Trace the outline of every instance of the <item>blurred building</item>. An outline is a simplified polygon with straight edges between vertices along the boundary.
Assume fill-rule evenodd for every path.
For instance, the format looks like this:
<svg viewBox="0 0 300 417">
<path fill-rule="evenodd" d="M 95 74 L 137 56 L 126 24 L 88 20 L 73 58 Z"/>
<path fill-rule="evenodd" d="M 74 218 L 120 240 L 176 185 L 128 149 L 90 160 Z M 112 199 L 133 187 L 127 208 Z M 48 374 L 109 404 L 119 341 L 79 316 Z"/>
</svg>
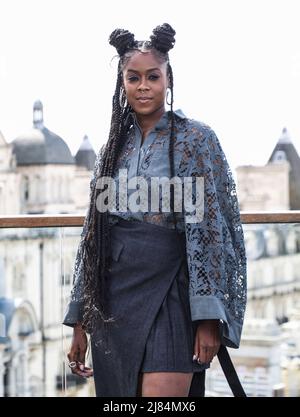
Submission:
<svg viewBox="0 0 300 417">
<path fill-rule="evenodd" d="M 34 229 L 0 229 L 0 396 L 52 396 L 59 395 L 64 387 L 70 388 L 73 393 L 79 392 L 78 388 L 85 384 L 85 380 L 73 376 L 65 366 L 65 355 L 62 344 L 62 329 L 61 322 L 63 310 L 70 293 L 72 272 L 80 232 L 79 228 L 36 228 Z M 72 155 L 65 141 L 46 127 L 44 123 L 42 102 L 36 101 L 33 108 L 33 127 L 8 144 L 0 132 L 0 215 L 78 213 L 85 214 L 88 204 L 90 190 L 89 185 L 96 155 L 86 135 L 75 156 Z"/>
<path fill-rule="evenodd" d="M 247 394 L 253 396 L 300 396 L 300 328 L 299 324 L 300 310 L 300 224 L 260 224 L 243 226 L 245 238 L 247 261 L 248 299 L 240 349 L 230 349 L 230 353 Z M 231 395 L 230 389 L 216 360 L 208 374 L 208 389 L 210 395 Z"/>
<path fill-rule="evenodd" d="M 0 131 L 0 214 L 20 213 L 20 198 L 19 193 L 16 193 L 16 189 L 19 190 L 20 188 L 20 175 L 18 175 L 16 165 L 16 159 L 13 153 L 13 148 L 12 144 L 8 144 L 3 136 Z"/>
<path fill-rule="evenodd" d="M 289 313 L 294 307 L 300 296 L 300 225 L 261 224 L 263 225 L 244 225 L 244 230 L 248 264 L 248 314 L 250 318 L 270 319 L 274 318 L 280 323 L 287 321 Z M 237 170 L 238 195 L 241 209 L 245 211 L 260 211 L 293 210 L 300 209 L 300 158 L 288 132 L 285 127 L 265 166 L 240 166 Z"/>
<path fill-rule="evenodd" d="M 283 396 L 285 386 L 282 382 L 281 359 L 281 351 L 282 335 L 280 327 L 276 321 L 272 319 L 247 319 L 244 324 L 243 335 L 240 348 L 237 350 L 230 349 L 230 354 L 235 367 L 247 396 L 256 397 L 264 397 Z M 207 374 L 207 382 L 206 387 L 210 396 L 229 396 L 233 395 L 216 358 L 215 358 Z"/>
<path fill-rule="evenodd" d="M 237 168 L 237 186 L 241 211 L 266 211 L 289 210 L 300 210 L 300 158 L 289 134 L 285 127 L 266 165 L 264 166 L 241 166 Z"/>
<path fill-rule="evenodd" d="M 87 209 L 89 194 L 89 184 L 96 155 L 87 136 L 85 136 L 77 154 L 73 157 L 67 144 L 61 137 L 51 131 L 44 125 L 43 106 L 41 102 L 36 101 L 33 108 L 33 126 L 29 131 L 22 134 L 8 144 L 0 132 L 0 214 L 4 215 L 31 214 L 39 214 L 76 213 L 83 212 Z"/>
<path fill-rule="evenodd" d="M 248 277 L 248 299 L 242 343 L 239 351 L 231 351 L 239 370 L 241 377 L 250 395 L 300 396 L 300 368 L 299 364 L 300 352 L 300 329 L 295 320 L 295 310 L 299 315 L 300 285 L 300 224 L 256 224 L 258 225 L 243 225 L 246 246 Z M 237 168 L 237 185 L 240 207 L 244 211 L 280 211 L 300 209 L 300 158 L 288 131 L 284 128 L 265 166 L 241 166 Z"/>
</svg>

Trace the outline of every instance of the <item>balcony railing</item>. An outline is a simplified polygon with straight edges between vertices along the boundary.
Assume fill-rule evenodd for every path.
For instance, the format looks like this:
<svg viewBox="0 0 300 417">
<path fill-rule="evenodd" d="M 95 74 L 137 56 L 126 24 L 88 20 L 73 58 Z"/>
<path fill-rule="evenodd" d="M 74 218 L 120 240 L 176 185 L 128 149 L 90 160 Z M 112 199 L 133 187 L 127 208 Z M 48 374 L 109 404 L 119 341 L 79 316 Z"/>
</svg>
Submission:
<svg viewBox="0 0 300 417">
<path fill-rule="evenodd" d="M 84 216 L 80 215 L 61 214 L 59 215 L 48 215 L 29 215 L 7 216 L 0 216 L 0 228 L 19 228 L 26 227 L 24 228 L 37 227 L 77 227 L 83 226 Z M 285 223 L 300 223 L 300 211 L 293 211 L 269 212 L 241 212 L 241 217 L 242 223 L 247 224 Z"/>
</svg>

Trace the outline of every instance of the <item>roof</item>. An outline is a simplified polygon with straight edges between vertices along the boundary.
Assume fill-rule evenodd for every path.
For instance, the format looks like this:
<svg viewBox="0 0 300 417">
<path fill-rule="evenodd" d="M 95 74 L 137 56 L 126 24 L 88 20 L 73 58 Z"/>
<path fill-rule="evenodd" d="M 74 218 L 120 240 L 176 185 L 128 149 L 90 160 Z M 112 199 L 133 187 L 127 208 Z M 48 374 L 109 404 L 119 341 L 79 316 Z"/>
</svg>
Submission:
<svg viewBox="0 0 300 417">
<path fill-rule="evenodd" d="M 17 165 L 29 165 L 52 164 L 74 164 L 75 162 L 68 146 L 62 138 L 44 126 L 43 117 L 43 107 L 41 101 L 34 102 L 33 113 L 33 128 L 26 133 L 19 136 L 12 142 L 13 148 L 13 152 L 16 156 L 17 161 Z"/>
<path fill-rule="evenodd" d="M 36 128 L 31 129 L 28 133 L 24 134 L 17 138 L 12 142 L 13 146 L 13 152 L 16 156 L 18 166 L 19 165 L 55 164 L 74 164 L 74 159 L 66 143 L 57 135 L 45 127 L 40 129 Z"/>
<path fill-rule="evenodd" d="M 81 144 L 75 156 L 76 165 L 85 167 L 89 170 L 93 170 L 95 162 L 96 158 L 96 154 L 91 144 L 87 135 L 85 135 Z"/>
<path fill-rule="evenodd" d="M 277 163 L 281 160 L 287 160 L 290 165 L 290 210 L 300 210 L 300 158 L 295 147 L 293 143 L 290 135 L 286 128 L 284 128 L 280 137 L 267 163 Z"/>
</svg>

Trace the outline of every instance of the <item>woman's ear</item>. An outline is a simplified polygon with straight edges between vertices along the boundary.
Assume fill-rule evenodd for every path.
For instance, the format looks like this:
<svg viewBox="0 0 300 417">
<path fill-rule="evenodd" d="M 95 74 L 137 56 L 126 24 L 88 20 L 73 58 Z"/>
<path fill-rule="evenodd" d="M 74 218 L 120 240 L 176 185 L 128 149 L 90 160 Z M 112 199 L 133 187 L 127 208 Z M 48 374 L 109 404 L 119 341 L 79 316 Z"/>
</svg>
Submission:
<svg viewBox="0 0 300 417">
<path fill-rule="evenodd" d="M 167 88 L 171 88 L 171 84 L 170 75 L 168 71 L 167 76 Z"/>
<path fill-rule="evenodd" d="M 121 91 L 122 91 L 125 96 L 126 94 L 126 92 L 125 87 L 123 82 L 122 80 L 121 87 Z"/>
</svg>

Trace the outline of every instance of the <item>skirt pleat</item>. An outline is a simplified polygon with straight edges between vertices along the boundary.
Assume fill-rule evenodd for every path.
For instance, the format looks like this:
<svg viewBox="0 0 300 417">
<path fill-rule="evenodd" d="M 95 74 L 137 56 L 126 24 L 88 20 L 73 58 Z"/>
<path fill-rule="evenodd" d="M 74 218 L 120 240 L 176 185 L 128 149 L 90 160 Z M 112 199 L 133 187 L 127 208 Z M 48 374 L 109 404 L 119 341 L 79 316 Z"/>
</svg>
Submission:
<svg viewBox="0 0 300 417">
<path fill-rule="evenodd" d="M 154 321 L 146 343 L 143 361 L 141 368 L 141 372 L 183 372 L 187 373 L 194 372 L 199 372 L 203 370 L 203 366 L 192 360 L 195 334 L 195 329 L 191 320 L 189 308 L 188 287 L 188 280 L 183 267 L 170 288 L 164 300 Z"/>
</svg>

